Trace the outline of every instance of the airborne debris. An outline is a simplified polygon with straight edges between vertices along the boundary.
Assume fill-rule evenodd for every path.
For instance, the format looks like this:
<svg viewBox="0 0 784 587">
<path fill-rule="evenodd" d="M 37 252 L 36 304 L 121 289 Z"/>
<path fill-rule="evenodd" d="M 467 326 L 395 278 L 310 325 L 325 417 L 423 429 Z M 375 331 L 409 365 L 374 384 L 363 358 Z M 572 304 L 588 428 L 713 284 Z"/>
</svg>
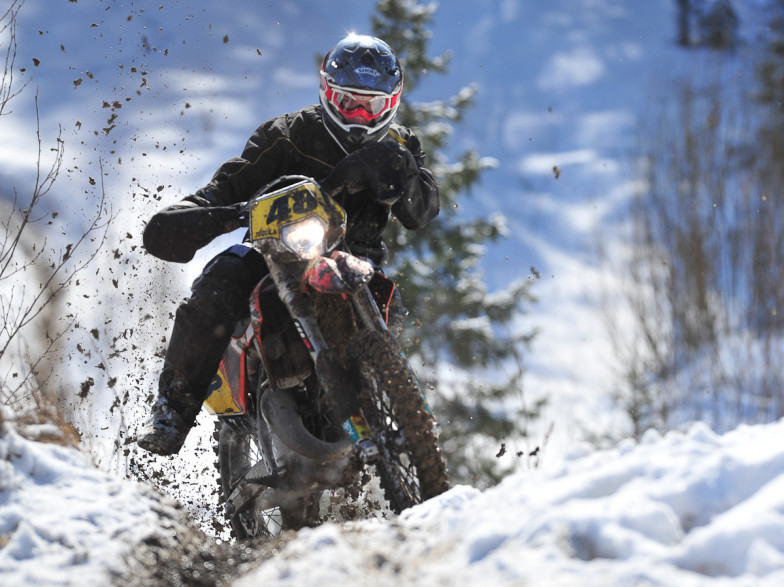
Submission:
<svg viewBox="0 0 784 587">
<path fill-rule="evenodd" d="M 90 391 L 90 388 L 94 386 L 95 382 L 92 377 L 88 377 L 88 379 L 84 381 L 80 385 L 80 391 L 77 395 L 82 399 L 86 399 Z"/>
</svg>

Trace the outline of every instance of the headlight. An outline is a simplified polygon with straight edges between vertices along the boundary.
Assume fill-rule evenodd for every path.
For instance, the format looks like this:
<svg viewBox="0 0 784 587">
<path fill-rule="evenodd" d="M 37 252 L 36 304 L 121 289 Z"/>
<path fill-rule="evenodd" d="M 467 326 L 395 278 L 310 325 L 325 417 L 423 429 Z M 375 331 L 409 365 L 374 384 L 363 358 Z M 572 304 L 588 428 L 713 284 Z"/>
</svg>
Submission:
<svg viewBox="0 0 784 587">
<path fill-rule="evenodd" d="M 325 253 L 324 238 L 326 231 L 326 226 L 323 220 L 314 216 L 312 216 L 301 221 L 283 227 L 281 231 L 281 240 L 293 251 L 304 259 L 312 259 Z"/>
</svg>

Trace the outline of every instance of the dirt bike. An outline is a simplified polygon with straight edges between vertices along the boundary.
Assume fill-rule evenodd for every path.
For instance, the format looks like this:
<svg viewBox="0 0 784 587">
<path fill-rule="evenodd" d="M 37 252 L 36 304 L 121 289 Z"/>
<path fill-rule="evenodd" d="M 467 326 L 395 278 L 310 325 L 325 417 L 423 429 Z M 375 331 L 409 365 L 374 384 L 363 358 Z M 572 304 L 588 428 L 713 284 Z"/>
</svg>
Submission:
<svg viewBox="0 0 784 587">
<path fill-rule="evenodd" d="M 355 495 L 371 472 L 376 477 L 392 512 L 398 513 L 448 489 L 447 473 L 438 443 L 438 427 L 396 337 L 388 330 L 386 322 L 394 305 L 394 284 L 367 259 L 350 254 L 345 243 L 346 213 L 315 180 L 302 176 L 285 176 L 262 189 L 247 203 L 242 213 L 249 223 L 249 245 L 262 254 L 270 271 L 251 293 L 249 319 L 239 323 L 213 382 L 205 407 L 218 418 L 216 429 L 218 465 L 224 507 L 235 536 L 240 540 L 319 523 L 319 500 L 324 491 L 344 489 Z"/>
</svg>

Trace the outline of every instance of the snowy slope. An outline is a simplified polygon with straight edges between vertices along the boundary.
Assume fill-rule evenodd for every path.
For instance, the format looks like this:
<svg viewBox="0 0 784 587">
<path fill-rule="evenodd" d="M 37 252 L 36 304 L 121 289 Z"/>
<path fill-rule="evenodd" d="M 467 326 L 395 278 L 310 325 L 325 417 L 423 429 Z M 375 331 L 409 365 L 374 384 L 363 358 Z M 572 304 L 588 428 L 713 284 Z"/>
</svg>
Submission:
<svg viewBox="0 0 784 587">
<path fill-rule="evenodd" d="M 574 449 L 558 466 L 517 473 L 485 493 L 461 485 L 390 522 L 366 521 L 302 530 L 294 541 L 234 585 L 327 586 L 352 584 L 393 585 L 452 585 L 609 586 L 613 585 L 714 586 L 774 586 L 784 584 L 784 428 L 784 421 L 769 425 L 742 428 L 719 437 L 699 423 L 684 434 L 647 435 L 639 445 L 628 440 L 612 450 L 595 451 L 586 445 Z M 150 491 L 94 470 L 83 455 L 73 449 L 27 440 L 8 426 L 0 435 L 0 575 L 3 585 L 105 585 L 111 573 L 119 577 L 130 552 L 142 539 L 169 540 L 169 549 L 193 539 L 182 524 L 182 512 L 155 501 Z"/>
<path fill-rule="evenodd" d="M 188 516 L 180 505 L 154 492 L 151 488 L 124 480 L 96 469 L 87 455 L 72 448 L 51 442 L 63 440 L 59 430 L 51 424 L 11 424 L 4 421 L 0 412 L 0 583 L 6 587 L 41 585 L 108 585 L 110 581 L 126 574 L 129 556 L 140 543 L 153 540 L 170 550 L 184 547 L 189 541 L 198 537 L 198 532 L 190 529 Z"/>
<path fill-rule="evenodd" d="M 396 524 L 361 523 L 342 528 L 330 525 L 306 532 L 281 555 L 236 585 L 335 585 L 363 582 L 380 585 L 570 585 L 593 586 L 628 585 L 781 585 L 784 580 L 784 457 L 779 440 L 784 432 L 784 422 L 776 425 L 742 428 L 721 438 L 698 423 L 687 434 L 649 435 L 638 445 L 628 442 L 611 451 L 577 450 L 553 471 L 532 471 L 515 475 L 483 493 L 463 486 L 403 514 Z"/>
</svg>

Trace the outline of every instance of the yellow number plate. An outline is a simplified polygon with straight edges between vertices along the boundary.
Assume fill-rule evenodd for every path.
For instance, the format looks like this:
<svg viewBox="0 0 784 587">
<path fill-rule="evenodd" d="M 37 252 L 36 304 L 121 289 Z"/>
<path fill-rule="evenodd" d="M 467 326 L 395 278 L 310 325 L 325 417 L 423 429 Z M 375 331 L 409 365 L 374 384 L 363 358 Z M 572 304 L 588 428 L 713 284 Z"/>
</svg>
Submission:
<svg viewBox="0 0 784 587">
<path fill-rule="evenodd" d="M 327 211 L 327 205 L 323 195 L 316 185 L 310 182 L 305 182 L 292 186 L 280 192 L 275 192 L 255 202 L 251 211 L 251 239 L 256 240 L 271 238 L 280 238 L 281 227 L 313 215 L 320 217 L 329 225 L 330 217 Z"/>
</svg>

